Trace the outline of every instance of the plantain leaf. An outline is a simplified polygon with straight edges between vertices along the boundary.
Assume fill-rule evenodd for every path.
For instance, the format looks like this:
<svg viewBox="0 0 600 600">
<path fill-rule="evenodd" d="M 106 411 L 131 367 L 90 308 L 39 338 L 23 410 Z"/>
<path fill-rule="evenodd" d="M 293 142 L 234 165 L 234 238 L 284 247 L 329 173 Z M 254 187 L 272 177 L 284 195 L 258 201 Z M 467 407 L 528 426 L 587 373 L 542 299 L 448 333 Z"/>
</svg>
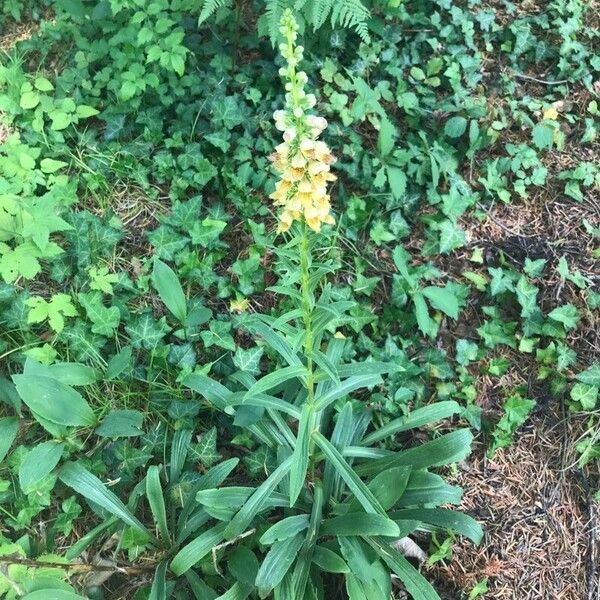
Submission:
<svg viewBox="0 0 600 600">
<path fill-rule="evenodd" d="M 19 421 L 18 417 L 5 417 L 0 419 L 0 462 L 4 459 L 15 439 L 19 428 Z"/>
<path fill-rule="evenodd" d="M 63 454 L 64 444 L 51 441 L 39 444 L 34 447 L 26 454 L 21 463 L 18 474 L 20 487 L 25 494 L 28 494 L 35 490 L 36 486 L 55 468 Z"/>
<path fill-rule="evenodd" d="M 79 393 L 72 388 L 51 377 L 32 375 L 14 375 L 13 380 L 20 397 L 35 415 L 53 423 L 64 426 L 93 426 L 96 422 L 96 417 L 88 404 Z"/>
<path fill-rule="evenodd" d="M 316 546 L 313 555 L 313 562 L 323 570 L 323 571 L 331 573 L 349 573 L 350 569 L 346 562 L 338 554 L 323 546 Z"/>
<path fill-rule="evenodd" d="M 169 266 L 157 258 L 155 258 L 154 262 L 152 278 L 153 284 L 164 304 L 180 323 L 184 322 L 187 316 L 187 305 L 185 296 L 183 290 L 176 274 Z"/>
</svg>

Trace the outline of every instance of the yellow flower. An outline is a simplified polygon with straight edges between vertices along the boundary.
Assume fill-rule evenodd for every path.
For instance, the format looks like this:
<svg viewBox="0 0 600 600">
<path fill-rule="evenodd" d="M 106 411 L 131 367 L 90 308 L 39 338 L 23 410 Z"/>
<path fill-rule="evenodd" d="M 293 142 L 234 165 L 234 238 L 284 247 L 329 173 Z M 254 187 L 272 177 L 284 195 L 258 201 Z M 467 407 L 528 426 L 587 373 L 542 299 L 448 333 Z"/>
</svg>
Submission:
<svg viewBox="0 0 600 600">
<path fill-rule="evenodd" d="M 282 21 L 282 32 L 285 36 L 287 42 L 280 45 L 281 54 L 287 63 L 287 67 L 282 67 L 279 72 L 286 80 L 286 105 L 284 110 L 277 110 L 273 115 L 276 128 L 283 132 L 283 142 L 276 147 L 274 153 L 270 158 L 274 168 L 280 175 L 275 190 L 270 196 L 275 205 L 284 207 L 279 217 L 278 232 L 288 231 L 294 221 L 303 219 L 312 230 L 320 231 L 322 224 L 334 224 L 334 220 L 330 213 L 330 198 L 327 192 L 327 184 L 337 179 L 330 171 L 330 165 L 334 163 L 335 159 L 326 143 L 317 139 L 327 126 L 327 122 L 323 117 L 307 113 L 316 103 L 315 95 L 304 93 L 304 84 L 308 81 L 305 72 L 295 70 L 302 57 L 302 46 L 295 46 L 297 26 L 290 11 L 286 11 L 285 17 Z"/>
</svg>

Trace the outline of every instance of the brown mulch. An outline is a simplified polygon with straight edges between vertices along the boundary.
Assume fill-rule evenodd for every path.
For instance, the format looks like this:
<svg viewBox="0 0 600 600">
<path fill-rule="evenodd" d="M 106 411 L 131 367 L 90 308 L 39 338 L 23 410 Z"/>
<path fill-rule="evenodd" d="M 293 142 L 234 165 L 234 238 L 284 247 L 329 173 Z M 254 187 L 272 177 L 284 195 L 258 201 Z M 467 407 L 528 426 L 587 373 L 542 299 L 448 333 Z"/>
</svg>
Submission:
<svg viewBox="0 0 600 600">
<path fill-rule="evenodd" d="M 513 445 L 497 452 L 493 459 L 486 458 L 483 444 L 479 443 L 470 461 L 461 468 L 455 481 L 466 490 L 460 509 L 475 517 L 484 526 L 485 538 L 478 548 L 467 542 L 456 543 L 451 562 L 433 569 L 436 579 L 450 589 L 445 598 L 460 599 L 462 591 L 469 591 L 481 580 L 488 578 L 489 592 L 479 598 L 486 600 L 584 600 L 597 598 L 597 571 L 599 559 L 596 528 L 596 506 L 591 503 L 585 477 L 573 461 L 572 442 L 575 438 L 577 425 L 547 412 L 536 424 L 517 434 Z"/>
</svg>

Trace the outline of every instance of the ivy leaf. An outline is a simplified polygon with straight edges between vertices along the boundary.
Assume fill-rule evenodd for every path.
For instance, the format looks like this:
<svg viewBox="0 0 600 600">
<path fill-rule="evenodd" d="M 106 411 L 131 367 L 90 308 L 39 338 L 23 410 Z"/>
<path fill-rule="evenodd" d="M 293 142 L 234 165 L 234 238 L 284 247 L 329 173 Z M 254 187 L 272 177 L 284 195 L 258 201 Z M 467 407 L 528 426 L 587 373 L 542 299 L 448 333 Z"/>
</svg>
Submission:
<svg viewBox="0 0 600 600">
<path fill-rule="evenodd" d="M 87 317 L 92 323 L 92 332 L 108 337 L 112 335 L 120 322 L 120 313 L 118 307 L 107 307 L 102 304 L 102 298 L 99 292 L 86 293 L 88 294 L 81 293 L 77 296 L 80 303 L 85 309 Z"/>
<path fill-rule="evenodd" d="M 238 104 L 235 96 L 228 96 L 224 98 L 220 98 L 213 103 L 212 108 L 213 121 L 217 124 L 216 129 L 223 127 L 227 129 L 231 129 L 244 121 L 244 116 L 243 112 Z"/>
<path fill-rule="evenodd" d="M 572 329 L 576 327 L 579 321 L 580 317 L 576 307 L 569 303 L 556 308 L 549 313 L 548 317 L 563 324 L 566 329 Z"/>
<path fill-rule="evenodd" d="M 570 394 L 572 400 L 580 403 L 583 410 L 590 411 L 595 409 L 597 401 L 599 390 L 598 386 L 593 386 L 581 383 L 577 383 L 572 387 Z"/>
<path fill-rule="evenodd" d="M 458 299 L 455 294 L 446 287 L 441 287 L 429 286 L 422 289 L 421 292 L 430 302 L 434 308 L 443 312 L 454 319 L 458 319 L 459 305 Z"/>
<path fill-rule="evenodd" d="M 545 122 L 542 122 L 535 125 L 532 132 L 533 136 L 533 142 L 536 147 L 541 150 L 546 149 L 551 149 L 553 142 L 553 128 Z"/>
<path fill-rule="evenodd" d="M 588 368 L 588 369 L 576 375 L 575 377 L 578 381 L 587 385 L 596 386 L 600 386 L 600 363 L 596 363 Z"/>
<path fill-rule="evenodd" d="M 190 233 L 192 239 L 192 243 L 207 247 L 211 245 L 216 240 L 217 240 L 220 234 L 224 229 L 227 223 L 224 221 L 207 218 L 201 222 L 197 222 L 192 229 Z"/>
<path fill-rule="evenodd" d="M 233 356 L 233 363 L 239 370 L 248 372 L 252 374 L 258 374 L 260 371 L 260 361 L 263 355 L 264 351 L 263 347 L 256 346 L 248 349 L 238 347 Z"/>
<path fill-rule="evenodd" d="M 521 276 L 516 286 L 516 292 L 518 301 L 522 308 L 521 315 L 524 319 L 533 316 L 537 310 L 537 303 L 536 301 L 538 292 L 538 288 L 529 282 L 525 276 Z"/>
<path fill-rule="evenodd" d="M 125 326 L 125 330 L 129 334 L 132 346 L 136 348 L 143 348 L 150 351 L 155 350 L 170 329 L 166 322 L 166 318 L 155 319 L 149 310 L 141 314 L 129 324 Z"/>
<path fill-rule="evenodd" d="M 234 351 L 236 347 L 235 341 L 229 332 L 231 328 L 231 323 L 229 322 L 214 320 L 210 322 L 208 331 L 202 331 L 200 334 L 204 343 L 207 348 L 214 345 L 221 347 L 228 350 Z"/>
<path fill-rule="evenodd" d="M 221 454 L 217 450 L 216 444 L 217 442 L 217 432 L 216 427 L 213 427 L 201 436 L 198 443 L 190 445 L 188 454 L 189 458 L 200 462 L 206 467 L 210 467 L 222 458 Z"/>
<path fill-rule="evenodd" d="M 443 254 L 447 254 L 454 250 L 463 246 L 466 244 L 466 236 L 464 231 L 453 222 L 450 220 L 445 220 L 439 224 L 438 228 L 440 235 L 440 252 Z"/>
</svg>

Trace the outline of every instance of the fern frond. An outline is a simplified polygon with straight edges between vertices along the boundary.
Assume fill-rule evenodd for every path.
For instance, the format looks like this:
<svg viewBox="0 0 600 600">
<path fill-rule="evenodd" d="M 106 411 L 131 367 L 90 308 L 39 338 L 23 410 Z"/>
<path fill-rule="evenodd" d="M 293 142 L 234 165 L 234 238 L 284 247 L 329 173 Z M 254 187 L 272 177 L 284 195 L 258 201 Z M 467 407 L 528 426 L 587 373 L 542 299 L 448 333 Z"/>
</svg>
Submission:
<svg viewBox="0 0 600 600">
<path fill-rule="evenodd" d="M 370 17 L 370 11 L 364 6 L 360 0 L 316 0 L 313 5 L 312 18 L 312 24 L 315 30 L 321 27 L 329 17 L 333 29 L 338 24 L 343 27 L 348 28 L 353 28 L 364 42 L 369 41 L 369 36 L 367 22 Z"/>
<path fill-rule="evenodd" d="M 289 0 L 266 0 L 266 9 L 265 13 L 267 21 L 267 27 L 271 41 L 274 46 L 279 38 L 279 30 L 281 17 L 285 9 L 290 7 L 290 4 Z"/>
<path fill-rule="evenodd" d="M 224 6 L 229 0 L 204 0 L 203 2 L 201 11 L 198 20 L 198 26 L 205 21 L 211 16 L 220 8 Z"/>
</svg>

